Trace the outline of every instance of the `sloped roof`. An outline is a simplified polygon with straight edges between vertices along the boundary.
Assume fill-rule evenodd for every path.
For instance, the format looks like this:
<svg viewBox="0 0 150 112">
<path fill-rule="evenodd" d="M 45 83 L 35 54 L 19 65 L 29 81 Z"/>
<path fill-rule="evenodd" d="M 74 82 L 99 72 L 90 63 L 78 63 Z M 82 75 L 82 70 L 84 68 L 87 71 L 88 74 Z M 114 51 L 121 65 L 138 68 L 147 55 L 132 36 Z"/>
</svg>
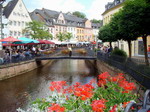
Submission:
<svg viewBox="0 0 150 112">
<path fill-rule="evenodd" d="M 50 18 L 46 15 L 44 14 L 42 10 L 36 9 L 34 11 L 30 13 L 30 16 L 32 20 L 36 20 L 37 21 L 43 22 L 47 25 L 50 26 L 54 26 L 49 22 L 53 22 L 52 18 Z"/>
<path fill-rule="evenodd" d="M 100 23 L 92 23 L 92 25 L 91 26 L 95 29 L 97 29 L 102 26 L 102 22 Z"/>
<path fill-rule="evenodd" d="M 30 16 L 32 20 L 40 21 L 44 21 L 42 19 L 33 12 L 29 14 L 31 15 Z"/>
<path fill-rule="evenodd" d="M 79 22 L 84 22 L 85 19 L 81 18 L 78 17 L 70 14 L 65 14 L 64 12 L 64 18 L 67 20 Z"/>
<path fill-rule="evenodd" d="M 58 17 L 60 13 L 60 12 L 55 11 L 43 8 L 42 10 L 44 11 L 42 12 L 46 14 L 44 15 L 46 15 L 50 18 L 56 18 L 54 19 L 58 18 Z"/>
<path fill-rule="evenodd" d="M 9 2 L 4 8 L 4 14 L 6 18 L 8 18 L 16 5 L 18 2 L 18 0 L 13 0 Z"/>
<path fill-rule="evenodd" d="M 117 6 L 122 4 L 125 0 L 115 0 L 112 2 L 108 2 L 106 6 L 105 4 L 105 10 L 103 14 L 102 15 L 109 10 Z"/>
<path fill-rule="evenodd" d="M 40 20 L 41 17 L 44 19 L 46 20 L 42 22 L 46 22 L 44 23 L 49 24 L 49 20 L 51 23 L 52 21 L 54 25 L 55 24 L 59 25 L 59 22 L 58 24 L 55 20 L 54 22 L 54 18 L 56 20 L 60 14 L 61 13 L 62 13 L 66 22 L 66 24 L 64 25 L 71 26 L 77 26 L 78 23 L 82 23 L 83 24 L 79 27 L 84 27 L 84 24 L 87 19 L 80 18 L 71 14 L 72 13 L 64 13 L 60 12 L 47 9 L 43 8 L 42 10 L 39 9 L 35 9 L 31 14 L 30 12 L 31 18 L 34 20 L 38 20 L 36 21 Z M 36 17 L 36 16 L 40 16 L 40 17 Z M 61 25 L 63 25 L 62 23 Z"/>
</svg>

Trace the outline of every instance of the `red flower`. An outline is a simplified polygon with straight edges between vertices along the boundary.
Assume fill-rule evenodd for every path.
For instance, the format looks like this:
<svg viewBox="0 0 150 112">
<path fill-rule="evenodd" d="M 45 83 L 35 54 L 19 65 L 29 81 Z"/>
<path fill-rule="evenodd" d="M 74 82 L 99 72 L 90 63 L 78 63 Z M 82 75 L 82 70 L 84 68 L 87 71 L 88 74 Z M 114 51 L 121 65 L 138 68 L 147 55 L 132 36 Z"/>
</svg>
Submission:
<svg viewBox="0 0 150 112">
<path fill-rule="evenodd" d="M 65 110 L 65 108 L 60 106 L 61 105 L 56 104 L 52 104 L 52 106 L 50 107 L 48 107 L 48 112 L 64 112 Z"/>
<path fill-rule="evenodd" d="M 99 80 L 98 83 L 99 88 L 100 87 L 106 85 L 107 81 L 106 83 L 106 80 Z"/>
<path fill-rule="evenodd" d="M 102 100 L 96 100 L 92 101 L 91 107 L 92 105 L 92 110 L 95 112 L 104 112 L 104 109 L 107 107 L 105 106 L 106 100 L 104 99 L 100 99 Z"/>
<path fill-rule="evenodd" d="M 106 78 L 110 77 L 109 73 L 107 72 L 105 72 L 101 74 L 98 76 L 98 79 L 103 80 L 108 79 Z"/>
<path fill-rule="evenodd" d="M 50 83 L 52 85 L 49 87 L 51 91 L 57 90 L 55 91 L 59 92 L 63 92 L 62 91 L 64 88 L 64 86 L 67 86 L 66 81 L 54 81 Z"/>
<path fill-rule="evenodd" d="M 74 95 L 81 98 L 81 100 L 85 100 L 92 97 L 93 96 L 93 92 L 92 87 L 84 86 L 86 85 L 81 85 L 81 86 L 74 88 Z"/>
<path fill-rule="evenodd" d="M 122 81 L 119 85 L 121 87 L 126 91 L 131 91 L 137 88 L 135 86 L 134 83 L 130 83 L 126 81 Z"/>
<path fill-rule="evenodd" d="M 114 105 L 113 108 L 108 112 L 118 112 L 116 110 L 117 106 L 118 105 Z"/>
</svg>

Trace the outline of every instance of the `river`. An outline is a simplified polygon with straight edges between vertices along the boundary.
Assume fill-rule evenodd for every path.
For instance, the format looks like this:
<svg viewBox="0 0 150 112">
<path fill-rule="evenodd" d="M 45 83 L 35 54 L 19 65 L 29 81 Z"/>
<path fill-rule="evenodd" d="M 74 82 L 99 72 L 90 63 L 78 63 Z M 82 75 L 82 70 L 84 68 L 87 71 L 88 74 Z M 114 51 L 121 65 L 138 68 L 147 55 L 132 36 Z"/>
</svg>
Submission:
<svg viewBox="0 0 150 112">
<path fill-rule="evenodd" d="M 81 60 L 58 60 L 60 61 L 55 61 L 51 64 L 48 64 L 45 66 L 32 71 L 15 77 L 2 81 L 0 81 L 0 112 L 16 112 L 16 109 L 20 107 L 25 109 L 31 102 L 37 98 L 43 98 L 49 95 L 50 93 L 49 88 L 51 80 L 52 81 L 64 80 L 68 82 L 70 85 L 75 83 L 76 82 L 80 82 L 84 84 L 85 83 L 89 82 L 90 79 L 95 78 L 95 74 L 96 74 L 94 67 L 88 63 L 87 65 L 87 61 Z"/>
</svg>

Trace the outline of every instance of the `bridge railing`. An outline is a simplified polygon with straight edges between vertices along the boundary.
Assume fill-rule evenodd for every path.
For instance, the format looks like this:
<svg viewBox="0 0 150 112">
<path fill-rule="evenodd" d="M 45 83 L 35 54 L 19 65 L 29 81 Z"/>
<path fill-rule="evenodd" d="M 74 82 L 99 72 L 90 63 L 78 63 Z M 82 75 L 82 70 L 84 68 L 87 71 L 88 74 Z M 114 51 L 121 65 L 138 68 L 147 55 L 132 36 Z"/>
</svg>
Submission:
<svg viewBox="0 0 150 112">
<path fill-rule="evenodd" d="M 57 48 L 53 50 L 49 50 L 45 52 L 41 52 L 40 54 L 27 56 L 23 57 L 19 56 L 18 57 L 14 56 L 13 55 L 10 60 L 10 57 L 6 59 L 5 60 L 0 58 L 0 66 L 3 66 L 8 65 L 13 63 L 17 63 L 21 62 L 35 59 L 37 57 L 50 57 L 54 56 L 52 57 L 63 56 L 70 56 L 67 54 L 62 54 L 61 52 L 62 50 L 66 50 L 69 48 L 65 47 L 67 48 L 59 47 L 61 48 Z M 82 47 L 76 47 L 74 48 L 73 49 L 72 56 L 78 56 L 82 57 L 83 55 L 83 57 L 88 56 L 94 57 L 95 55 L 94 50 L 89 49 L 91 48 L 85 47 L 80 48 Z M 86 54 L 82 53 L 84 54 L 76 52 L 76 50 L 80 50 L 78 49 L 82 49 L 86 51 Z M 53 51 L 55 52 L 50 52 Z"/>
</svg>

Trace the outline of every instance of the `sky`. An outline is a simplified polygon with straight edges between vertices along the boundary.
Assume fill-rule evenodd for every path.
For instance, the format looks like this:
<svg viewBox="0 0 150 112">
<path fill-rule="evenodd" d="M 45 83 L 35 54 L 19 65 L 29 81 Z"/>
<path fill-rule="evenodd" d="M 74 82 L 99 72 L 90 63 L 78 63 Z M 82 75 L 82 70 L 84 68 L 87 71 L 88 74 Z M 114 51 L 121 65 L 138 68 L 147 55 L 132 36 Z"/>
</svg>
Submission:
<svg viewBox="0 0 150 112">
<path fill-rule="evenodd" d="M 102 19 L 101 13 L 102 14 L 105 10 L 105 5 L 109 2 L 115 1 L 113 0 L 23 0 L 29 12 L 33 11 L 35 9 L 40 9 L 44 8 L 57 11 L 61 11 L 65 13 L 68 12 L 79 11 L 84 13 L 88 19 Z"/>
</svg>

